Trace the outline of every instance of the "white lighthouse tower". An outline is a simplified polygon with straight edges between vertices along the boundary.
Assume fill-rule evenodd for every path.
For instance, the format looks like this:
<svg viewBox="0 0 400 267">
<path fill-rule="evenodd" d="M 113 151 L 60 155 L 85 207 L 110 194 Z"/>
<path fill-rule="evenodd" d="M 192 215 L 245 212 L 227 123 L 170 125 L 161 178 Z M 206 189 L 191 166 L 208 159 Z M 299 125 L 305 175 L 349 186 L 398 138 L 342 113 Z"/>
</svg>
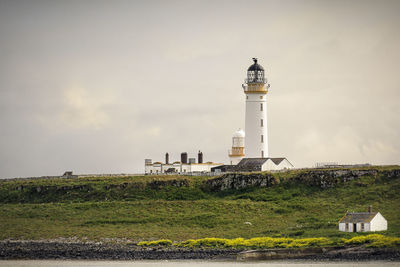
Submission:
<svg viewBox="0 0 400 267">
<path fill-rule="evenodd" d="M 229 152 L 230 165 L 235 165 L 239 163 L 244 157 L 245 156 L 244 152 L 245 140 L 245 133 L 242 129 L 238 129 L 234 134 L 232 138 L 232 148 Z"/>
<path fill-rule="evenodd" d="M 268 145 L 267 120 L 267 101 L 266 97 L 270 86 L 267 84 L 267 80 L 264 75 L 264 68 L 257 63 L 257 58 L 253 58 L 254 64 L 249 67 L 247 71 L 247 77 L 244 84 L 242 86 L 246 95 L 245 126 L 245 152 L 246 158 L 269 158 Z"/>
</svg>

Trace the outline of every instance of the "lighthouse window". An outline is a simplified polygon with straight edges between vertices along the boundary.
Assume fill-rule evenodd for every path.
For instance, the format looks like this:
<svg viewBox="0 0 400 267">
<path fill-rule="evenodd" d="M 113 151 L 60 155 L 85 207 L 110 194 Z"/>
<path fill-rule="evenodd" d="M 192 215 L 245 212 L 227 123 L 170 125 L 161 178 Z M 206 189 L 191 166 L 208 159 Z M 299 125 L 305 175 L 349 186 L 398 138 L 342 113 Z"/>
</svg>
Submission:
<svg viewBox="0 0 400 267">
<path fill-rule="evenodd" d="M 263 99 L 263 96 L 260 96 L 260 99 Z"/>
<path fill-rule="evenodd" d="M 261 135 L 261 143 L 265 142 L 264 141 L 263 135 Z"/>
<path fill-rule="evenodd" d="M 263 119 L 261 119 L 261 127 L 263 127 Z"/>
<path fill-rule="evenodd" d="M 264 158 L 264 151 L 261 151 L 261 157 Z"/>
<path fill-rule="evenodd" d="M 260 111 L 263 111 L 263 103 L 261 103 L 260 106 Z"/>
</svg>

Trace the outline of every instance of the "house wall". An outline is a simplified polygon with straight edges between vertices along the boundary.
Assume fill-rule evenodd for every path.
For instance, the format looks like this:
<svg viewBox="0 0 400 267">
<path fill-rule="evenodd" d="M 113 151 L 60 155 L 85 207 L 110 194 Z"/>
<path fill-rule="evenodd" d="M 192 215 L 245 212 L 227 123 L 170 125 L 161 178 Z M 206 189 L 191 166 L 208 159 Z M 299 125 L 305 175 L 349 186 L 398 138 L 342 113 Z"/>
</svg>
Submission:
<svg viewBox="0 0 400 267">
<path fill-rule="evenodd" d="M 280 164 L 279 165 L 275 165 L 275 163 L 270 159 L 268 159 L 262 166 L 262 171 L 274 170 L 278 170 L 289 169 L 293 168 L 293 165 L 286 159 L 282 160 Z"/>
<path fill-rule="evenodd" d="M 179 163 L 171 164 L 161 164 L 158 163 L 154 164 L 146 164 L 145 167 L 145 173 L 148 174 L 157 174 L 164 173 L 170 168 L 174 168 L 176 173 L 181 173 L 200 172 L 210 172 L 212 167 L 223 165 L 223 164 L 218 163 L 188 164 L 183 164 Z"/>
<path fill-rule="evenodd" d="M 145 167 L 145 173 L 148 174 L 154 174 L 163 173 L 170 168 L 175 168 L 176 172 L 180 172 L 181 167 L 180 164 L 162 164 L 156 163 L 158 164 L 146 164 Z"/>
<path fill-rule="evenodd" d="M 180 170 L 177 171 L 180 172 L 184 173 L 191 172 L 191 165 L 189 164 L 181 164 L 180 166 Z"/>
<path fill-rule="evenodd" d="M 145 173 L 150 173 L 150 172 L 152 169 L 152 164 L 146 164 L 145 167 Z"/>
<path fill-rule="evenodd" d="M 201 164 L 197 163 L 198 164 L 191 164 L 191 172 L 211 172 L 211 168 L 222 165 L 224 164 L 206 163 Z"/>
<path fill-rule="evenodd" d="M 353 223 L 348 223 L 348 230 L 346 231 L 346 223 L 339 223 L 339 230 L 344 232 L 353 232 Z M 357 229 L 360 229 L 361 226 L 357 225 Z"/>
<path fill-rule="evenodd" d="M 378 212 L 376 216 L 371 220 L 371 231 L 382 231 L 387 230 L 387 220 Z"/>
<path fill-rule="evenodd" d="M 286 159 L 284 159 L 278 166 L 280 170 L 285 169 L 291 169 L 295 167 Z"/>
<path fill-rule="evenodd" d="M 354 223 L 348 223 L 348 230 L 346 231 L 345 225 L 347 224 L 345 223 L 339 223 L 339 231 L 348 232 L 353 232 L 354 228 L 353 230 Z M 366 232 L 370 231 L 370 223 L 364 223 L 364 230 L 361 230 L 361 223 L 356 223 L 357 232 Z"/>
<path fill-rule="evenodd" d="M 275 165 L 275 163 L 270 159 L 269 159 L 261 166 L 261 170 L 263 171 L 272 170 L 279 170 L 277 165 Z"/>
<path fill-rule="evenodd" d="M 341 231 L 345 232 L 345 223 L 339 223 L 339 231 Z"/>
</svg>

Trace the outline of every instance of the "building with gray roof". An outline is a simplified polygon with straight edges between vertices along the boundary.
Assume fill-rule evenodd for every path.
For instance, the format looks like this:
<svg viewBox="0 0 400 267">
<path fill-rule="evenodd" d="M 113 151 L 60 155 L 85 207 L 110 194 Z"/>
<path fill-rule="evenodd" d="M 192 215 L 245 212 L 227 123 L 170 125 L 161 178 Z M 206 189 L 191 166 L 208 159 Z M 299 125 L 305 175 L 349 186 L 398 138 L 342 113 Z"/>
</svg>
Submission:
<svg viewBox="0 0 400 267">
<path fill-rule="evenodd" d="M 372 212 L 370 207 L 368 212 L 348 212 L 343 216 L 339 222 L 339 231 L 350 232 L 362 232 L 379 231 L 383 231 L 387 230 L 387 220 L 378 212 Z"/>
</svg>

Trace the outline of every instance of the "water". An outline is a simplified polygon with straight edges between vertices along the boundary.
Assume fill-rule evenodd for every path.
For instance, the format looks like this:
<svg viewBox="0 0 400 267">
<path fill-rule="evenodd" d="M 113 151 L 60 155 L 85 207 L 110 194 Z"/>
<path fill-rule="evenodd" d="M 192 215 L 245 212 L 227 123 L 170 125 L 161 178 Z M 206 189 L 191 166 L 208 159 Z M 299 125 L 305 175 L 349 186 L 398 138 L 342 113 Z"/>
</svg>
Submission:
<svg viewBox="0 0 400 267">
<path fill-rule="evenodd" d="M 140 267 L 171 267 L 175 266 L 180 267 L 226 267 L 230 266 L 239 267 L 281 267 L 285 266 L 296 267 L 321 267 L 325 266 L 330 267 L 354 267 L 358 266 L 375 267 L 375 266 L 384 267 L 400 267 L 400 262 L 371 261 L 369 262 L 321 262 L 303 261 L 299 260 L 295 261 L 279 261 L 257 262 L 244 262 L 224 261 L 222 262 L 210 261 L 185 260 L 169 261 L 102 261 L 60 260 L 13 260 L 1 261 L 0 259 L 0 267 L 6 266 L 19 267 L 32 267 L 36 266 L 43 267 L 89 267 L 93 266 L 100 267 L 123 267 L 127 266 Z"/>
</svg>

